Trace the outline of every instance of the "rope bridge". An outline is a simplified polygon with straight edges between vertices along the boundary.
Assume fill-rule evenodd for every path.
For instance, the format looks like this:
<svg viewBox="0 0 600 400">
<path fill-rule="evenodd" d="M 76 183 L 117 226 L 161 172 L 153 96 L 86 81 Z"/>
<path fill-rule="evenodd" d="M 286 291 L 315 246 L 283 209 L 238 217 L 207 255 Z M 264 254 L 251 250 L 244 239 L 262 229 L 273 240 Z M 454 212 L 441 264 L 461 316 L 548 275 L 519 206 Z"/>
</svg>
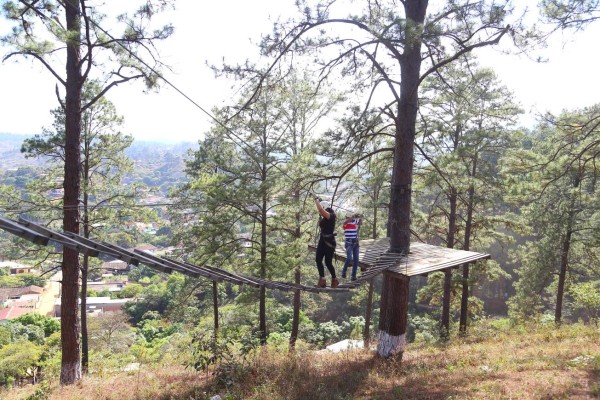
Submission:
<svg viewBox="0 0 600 400">
<path fill-rule="evenodd" d="M 236 274 L 217 268 L 205 265 L 200 266 L 166 257 L 159 257 L 143 251 L 137 250 L 132 251 L 113 244 L 92 240 L 70 232 L 60 232 L 21 218 L 17 222 L 0 216 L 0 229 L 39 245 L 45 246 L 52 242 L 92 257 L 110 256 L 132 265 L 142 264 L 161 272 L 169 274 L 175 271 L 195 278 L 202 277 L 218 282 L 224 281 L 238 285 L 247 285 L 258 288 L 263 287 L 285 291 L 328 292 L 346 292 L 363 284 L 385 271 L 407 276 L 426 275 L 431 272 L 452 268 L 479 260 L 491 258 L 489 254 L 485 254 L 430 245 L 423 243 L 412 243 L 409 255 L 389 253 L 389 238 L 360 240 L 359 263 L 362 273 L 357 280 L 341 284 L 336 288 L 322 288 L 287 282 L 272 281 L 241 274 Z M 337 246 L 334 258 L 345 262 L 346 254 L 342 246 Z M 316 246 L 308 245 L 309 250 L 316 251 Z"/>
<path fill-rule="evenodd" d="M 245 275 L 231 273 L 222 269 L 208 266 L 200 266 L 164 257 L 160 257 L 138 250 L 132 251 L 110 243 L 92 240 L 70 232 L 60 232 L 21 218 L 17 222 L 0 216 L 0 229 L 39 245 L 45 246 L 54 243 L 74 250 L 92 257 L 99 257 L 103 255 L 113 257 L 132 265 L 142 264 L 161 272 L 169 274 L 175 271 L 195 278 L 202 277 L 219 282 L 224 281 L 239 285 L 247 285 L 258 288 L 262 286 L 271 289 L 286 291 L 293 291 L 300 290 L 308 292 L 346 292 L 353 288 L 357 287 L 360 283 L 354 282 L 340 285 L 336 288 L 321 288 L 288 282 L 272 281 Z M 368 272 L 368 276 L 372 277 L 381 272 L 380 268 Z M 361 282 L 366 280 L 361 277 Z"/>
</svg>

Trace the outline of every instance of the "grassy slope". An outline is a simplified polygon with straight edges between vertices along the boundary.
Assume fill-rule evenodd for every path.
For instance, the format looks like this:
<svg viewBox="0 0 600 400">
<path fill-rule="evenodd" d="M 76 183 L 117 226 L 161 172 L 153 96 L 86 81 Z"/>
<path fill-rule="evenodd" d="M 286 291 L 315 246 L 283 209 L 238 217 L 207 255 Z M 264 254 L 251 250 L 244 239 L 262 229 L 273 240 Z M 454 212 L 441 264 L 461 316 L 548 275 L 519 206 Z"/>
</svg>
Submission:
<svg viewBox="0 0 600 400">
<path fill-rule="evenodd" d="M 301 350 L 293 357 L 286 352 L 273 349 L 265 350 L 238 374 L 229 374 L 231 387 L 216 386 L 212 375 L 197 373 L 172 365 L 130 373 L 123 373 L 101 377 L 87 377 L 79 384 L 64 389 L 52 384 L 49 390 L 50 399 L 204 399 L 218 393 L 225 399 L 493 399 L 587 399 L 600 398 L 600 329 L 596 326 L 571 325 L 556 329 L 549 327 L 501 329 L 485 324 L 473 329 L 468 339 L 455 338 L 446 346 L 410 345 L 402 360 L 382 360 L 365 351 L 354 351 L 337 354 L 322 354 Z M 32 393 L 33 388 L 24 388 L 0 394 L 0 398 L 10 399 L 23 398 Z"/>
</svg>

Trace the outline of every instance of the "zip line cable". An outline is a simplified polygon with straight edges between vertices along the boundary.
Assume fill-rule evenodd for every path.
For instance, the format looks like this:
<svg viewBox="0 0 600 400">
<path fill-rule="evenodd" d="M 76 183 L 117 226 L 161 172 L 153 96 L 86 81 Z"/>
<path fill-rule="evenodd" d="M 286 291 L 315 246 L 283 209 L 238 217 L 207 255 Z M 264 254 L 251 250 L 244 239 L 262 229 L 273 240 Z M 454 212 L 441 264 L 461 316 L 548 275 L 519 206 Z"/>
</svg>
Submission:
<svg viewBox="0 0 600 400">
<path fill-rule="evenodd" d="M 233 143 L 237 145 L 251 158 L 256 162 L 260 161 L 255 158 L 252 153 L 240 146 L 238 142 L 240 142 L 248 148 L 254 148 L 229 127 L 200 105 L 176 86 L 159 72 L 149 65 L 142 59 L 119 41 L 112 36 L 111 34 L 90 18 L 83 15 L 79 11 L 79 15 L 86 19 L 126 51 L 130 55 L 141 63 L 147 68 L 180 94 L 189 101 L 217 124 L 223 128 L 228 134 L 234 137 Z M 293 182 L 294 178 L 291 177 L 274 162 L 269 163 L 285 176 Z"/>
<path fill-rule="evenodd" d="M 87 207 L 93 211 L 100 209 L 108 209 L 115 208 L 113 209 L 128 208 L 153 208 L 158 207 L 181 206 L 195 206 L 203 204 L 199 202 L 197 203 L 193 202 L 191 203 L 162 203 L 140 204 L 134 204 L 130 205 L 118 204 L 92 205 Z M 84 208 L 83 204 L 78 206 L 70 206 L 66 207 L 54 206 L 25 208 L 16 209 L 8 208 L 0 208 L 0 212 L 5 213 L 19 213 L 36 212 L 59 211 L 75 209 L 75 208 L 80 209 Z M 197 210 L 193 213 L 206 213 L 209 211 L 203 210 Z"/>
<path fill-rule="evenodd" d="M 259 161 L 247 150 L 248 149 L 254 148 L 237 134 L 234 131 L 195 101 L 164 76 L 164 75 L 157 71 L 141 58 L 113 36 L 90 17 L 83 14 L 81 10 L 78 10 L 78 15 L 93 25 L 124 50 L 131 56 L 138 61 L 177 92 L 217 124 L 223 128 L 229 135 L 233 136 L 232 142 L 238 146 L 251 158 L 255 161 Z M 278 169 L 281 173 L 293 182 L 294 180 L 274 162 L 270 164 Z M 67 6 L 64 2 L 60 1 L 59 2 L 66 10 Z M 48 18 L 42 14 L 38 14 L 47 20 Z M 241 142 L 244 146 L 240 146 L 239 142 Z M 346 210 L 338 206 L 337 208 L 344 210 Z M 52 19 L 51 23 L 56 23 Z M 164 204 L 167 205 L 174 205 L 172 204 Z M 313 193 L 310 189 L 309 192 Z M 247 149 L 244 149 L 245 145 Z"/>
</svg>

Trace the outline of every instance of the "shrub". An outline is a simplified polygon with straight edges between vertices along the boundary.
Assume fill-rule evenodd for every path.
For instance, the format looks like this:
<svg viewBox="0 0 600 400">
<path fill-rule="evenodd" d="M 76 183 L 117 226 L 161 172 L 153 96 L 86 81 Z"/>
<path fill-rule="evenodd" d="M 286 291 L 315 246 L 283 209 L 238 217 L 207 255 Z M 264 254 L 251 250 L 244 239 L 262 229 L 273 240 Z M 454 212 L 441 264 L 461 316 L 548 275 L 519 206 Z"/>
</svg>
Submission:
<svg viewBox="0 0 600 400">
<path fill-rule="evenodd" d="M 23 315 L 12 320 L 11 322 L 15 322 L 20 323 L 23 325 L 33 325 L 42 328 L 45 338 L 60 330 L 60 324 L 58 320 L 50 317 L 35 313 L 28 313 Z"/>
<path fill-rule="evenodd" d="M 0 348 L 0 383 L 9 385 L 16 380 L 22 379 L 37 371 L 42 351 L 42 347 L 31 342 L 23 340 L 19 340 Z"/>
<path fill-rule="evenodd" d="M 8 325 L 11 332 L 11 342 L 22 341 L 27 341 L 42 345 L 44 342 L 45 337 L 43 328 L 35 325 L 24 325 L 18 322 L 13 322 L 11 321 Z"/>
</svg>

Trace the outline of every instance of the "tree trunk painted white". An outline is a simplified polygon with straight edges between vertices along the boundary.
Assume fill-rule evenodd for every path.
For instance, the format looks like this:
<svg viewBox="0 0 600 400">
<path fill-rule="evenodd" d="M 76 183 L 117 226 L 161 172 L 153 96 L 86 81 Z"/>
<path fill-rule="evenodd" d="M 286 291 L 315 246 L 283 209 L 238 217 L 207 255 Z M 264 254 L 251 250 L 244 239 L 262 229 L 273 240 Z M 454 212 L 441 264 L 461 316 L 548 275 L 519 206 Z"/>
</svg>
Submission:
<svg viewBox="0 0 600 400">
<path fill-rule="evenodd" d="M 406 341 L 405 336 L 407 331 L 408 307 L 409 277 L 399 274 L 385 271 L 384 275 L 380 307 L 380 314 L 378 338 L 378 354 L 382 357 L 386 358 L 403 352 Z"/>
<path fill-rule="evenodd" d="M 378 346 L 377 351 L 380 356 L 385 358 L 399 354 L 403 353 L 406 342 L 406 334 L 402 334 L 398 336 L 391 335 L 384 331 L 380 331 L 377 338 L 378 340 Z"/>
</svg>

